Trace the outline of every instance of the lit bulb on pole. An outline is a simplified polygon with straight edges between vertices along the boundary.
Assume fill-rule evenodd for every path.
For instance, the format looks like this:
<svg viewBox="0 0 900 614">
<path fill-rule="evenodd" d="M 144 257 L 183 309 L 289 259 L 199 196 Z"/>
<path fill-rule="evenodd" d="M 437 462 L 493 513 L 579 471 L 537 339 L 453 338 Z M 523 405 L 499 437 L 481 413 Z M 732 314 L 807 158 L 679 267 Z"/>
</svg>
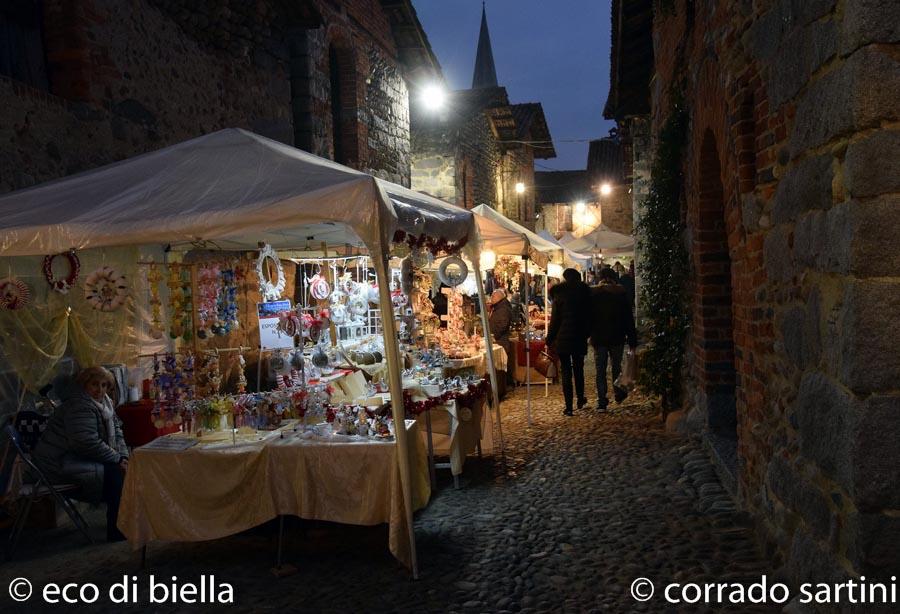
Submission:
<svg viewBox="0 0 900 614">
<path fill-rule="evenodd" d="M 612 191 L 612 187 L 609 183 L 603 182 L 600 187 L 600 191 L 601 195 L 606 196 L 608 196 Z"/>
</svg>

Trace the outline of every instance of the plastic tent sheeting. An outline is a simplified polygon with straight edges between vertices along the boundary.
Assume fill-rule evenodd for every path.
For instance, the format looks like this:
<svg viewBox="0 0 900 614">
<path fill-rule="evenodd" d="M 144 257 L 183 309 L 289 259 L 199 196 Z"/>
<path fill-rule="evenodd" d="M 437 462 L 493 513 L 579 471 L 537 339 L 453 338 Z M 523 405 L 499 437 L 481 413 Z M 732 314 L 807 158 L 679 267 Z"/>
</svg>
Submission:
<svg viewBox="0 0 900 614">
<path fill-rule="evenodd" d="M 626 251 L 634 249 L 634 237 L 612 231 L 605 226 L 601 224 L 590 232 L 579 238 L 565 244 L 566 248 L 577 252 L 594 253 L 612 251 Z"/>
<path fill-rule="evenodd" d="M 590 267 L 592 256 L 589 254 L 581 254 L 571 250 L 563 245 L 553 237 L 553 236 L 548 230 L 544 229 L 537 234 L 541 237 L 558 245 L 563 251 L 565 262 L 568 265 L 574 265 L 586 269 Z"/>
<path fill-rule="evenodd" d="M 278 249 L 299 248 L 309 244 L 387 246 L 397 228 L 416 233 L 426 228 L 453 242 L 469 235 L 474 226 L 470 212 L 418 195 L 398 186 L 244 130 L 226 129 L 120 162 L 0 197 L 0 254 L 7 256 L 49 254 L 75 249 L 134 244 L 172 244 L 209 242 L 221 249 L 253 250 L 261 240 Z M 393 202 L 407 196 L 407 208 Z"/>
</svg>

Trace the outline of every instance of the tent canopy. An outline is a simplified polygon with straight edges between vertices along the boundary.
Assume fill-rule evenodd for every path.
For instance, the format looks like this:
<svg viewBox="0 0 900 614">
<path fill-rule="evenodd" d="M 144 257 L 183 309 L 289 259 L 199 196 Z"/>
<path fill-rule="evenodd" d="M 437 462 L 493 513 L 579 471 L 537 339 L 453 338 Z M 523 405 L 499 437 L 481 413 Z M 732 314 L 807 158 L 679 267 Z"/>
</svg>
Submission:
<svg viewBox="0 0 900 614">
<path fill-rule="evenodd" d="M 170 244 L 210 242 L 221 249 L 255 249 L 260 240 L 282 249 L 320 245 L 388 245 L 397 228 L 416 235 L 426 233 L 456 242 L 475 233 L 471 212 L 241 129 L 226 129 L 106 166 L 0 197 L 0 254 L 9 256 L 50 254 L 74 249 L 135 244 Z"/>
<path fill-rule="evenodd" d="M 605 225 L 601 224 L 582 237 L 563 243 L 566 248 L 577 252 L 590 253 L 595 253 L 611 251 L 625 251 L 633 249 L 634 245 L 634 237 L 612 231 Z"/>
<path fill-rule="evenodd" d="M 544 229 L 537 234 L 541 237 L 558 245 L 559 249 L 563 250 L 564 258 L 567 265 L 577 265 L 584 269 L 590 268 L 592 257 L 590 254 L 582 254 L 571 250 L 555 239 L 551 233 L 548 230 Z"/>
<path fill-rule="evenodd" d="M 532 260 L 543 269 L 547 269 L 547 263 L 551 257 L 560 257 L 562 253 L 562 247 L 543 238 L 484 204 L 473 207 L 472 212 L 476 214 L 475 218 L 483 249 L 491 250 L 498 254 L 509 255 L 521 255 L 525 252 L 529 253 Z"/>
</svg>

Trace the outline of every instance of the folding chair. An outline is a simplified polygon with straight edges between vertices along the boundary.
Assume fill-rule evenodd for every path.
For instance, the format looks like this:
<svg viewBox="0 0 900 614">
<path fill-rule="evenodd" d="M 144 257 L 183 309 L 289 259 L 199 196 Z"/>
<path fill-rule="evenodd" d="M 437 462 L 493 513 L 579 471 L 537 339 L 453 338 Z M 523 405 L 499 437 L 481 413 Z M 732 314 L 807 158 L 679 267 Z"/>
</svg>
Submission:
<svg viewBox="0 0 900 614">
<path fill-rule="evenodd" d="M 81 488 L 74 484 L 52 484 L 38 467 L 32 461 L 23 448 L 19 433 L 12 424 L 7 424 L 4 430 L 16 453 L 6 455 L 5 462 L 0 473 L 0 484 L 10 484 L 16 456 L 22 460 L 35 478 L 34 484 L 23 484 L 18 487 L 18 497 L 23 500 L 12 527 L 7 546 L 7 558 L 11 559 L 33 503 L 37 499 L 51 495 L 91 544 L 95 543 L 89 532 L 89 527 L 68 496 Z"/>
</svg>

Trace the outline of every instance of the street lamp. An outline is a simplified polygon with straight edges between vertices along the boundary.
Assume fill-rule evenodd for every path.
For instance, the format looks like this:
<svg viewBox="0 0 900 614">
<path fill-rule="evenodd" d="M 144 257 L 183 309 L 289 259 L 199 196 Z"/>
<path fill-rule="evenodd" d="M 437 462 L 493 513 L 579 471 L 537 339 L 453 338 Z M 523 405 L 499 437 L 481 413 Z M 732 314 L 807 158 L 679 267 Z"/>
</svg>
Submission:
<svg viewBox="0 0 900 614">
<path fill-rule="evenodd" d="M 607 182 L 603 182 L 600 187 L 600 191 L 601 195 L 606 196 L 608 196 L 612 191 L 612 186 Z"/>
<path fill-rule="evenodd" d="M 429 111 L 434 112 L 442 110 L 446 102 L 446 92 L 443 86 L 435 83 L 436 84 L 430 84 L 424 87 L 421 92 L 420 99 L 424 107 Z"/>
<path fill-rule="evenodd" d="M 522 182 L 517 182 L 515 185 L 515 190 L 517 194 L 523 194 L 525 191 L 525 184 Z"/>
</svg>

